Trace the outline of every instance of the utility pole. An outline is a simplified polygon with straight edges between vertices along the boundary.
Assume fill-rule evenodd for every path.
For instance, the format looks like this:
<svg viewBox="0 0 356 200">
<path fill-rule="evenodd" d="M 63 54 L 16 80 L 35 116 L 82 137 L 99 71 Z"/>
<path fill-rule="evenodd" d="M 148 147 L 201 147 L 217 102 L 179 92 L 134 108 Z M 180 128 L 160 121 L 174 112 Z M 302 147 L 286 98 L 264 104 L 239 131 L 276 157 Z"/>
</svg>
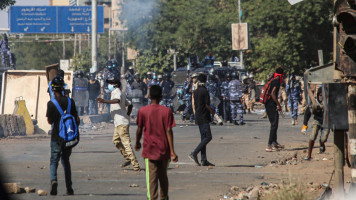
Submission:
<svg viewBox="0 0 356 200">
<path fill-rule="evenodd" d="M 239 13 L 238 11 L 239 18 L 238 16 L 239 20 L 239 24 L 241 24 L 241 14 L 242 16 L 241 9 L 241 4 L 240 0 L 238 0 L 238 7 Z M 240 52 L 240 61 L 242 69 L 244 69 L 243 60 L 243 53 L 241 49 Z"/>
<path fill-rule="evenodd" d="M 92 66 L 90 72 L 93 73 L 97 72 L 97 0 L 92 0 Z"/>
</svg>

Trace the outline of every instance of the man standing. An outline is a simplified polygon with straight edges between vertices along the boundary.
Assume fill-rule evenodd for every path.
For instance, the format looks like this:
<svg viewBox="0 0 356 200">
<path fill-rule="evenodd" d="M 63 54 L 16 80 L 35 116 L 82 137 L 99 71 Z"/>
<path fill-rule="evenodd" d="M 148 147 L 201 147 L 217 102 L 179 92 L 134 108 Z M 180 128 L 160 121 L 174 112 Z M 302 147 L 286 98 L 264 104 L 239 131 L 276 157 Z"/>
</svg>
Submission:
<svg viewBox="0 0 356 200">
<path fill-rule="evenodd" d="M 121 92 L 120 88 L 121 84 L 120 80 L 116 79 L 110 79 L 106 81 L 109 84 L 107 89 L 111 91 L 111 100 L 105 100 L 101 98 L 97 98 L 97 102 L 110 104 L 110 112 L 114 121 L 115 129 L 114 131 L 113 142 L 117 149 L 119 149 L 121 153 L 125 158 L 125 162 L 120 167 L 125 167 L 131 164 L 133 165 L 134 171 L 140 171 L 139 164 L 133 151 L 132 150 L 130 137 L 129 130 L 130 120 L 129 120 L 132 109 L 131 103 L 126 99 L 126 95 Z M 128 110 L 125 109 L 128 105 Z"/>
<path fill-rule="evenodd" d="M 295 125 L 297 125 L 298 109 L 298 102 L 302 101 L 301 100 L 301 85 L 299 81 L 297 81 L 294 74 L 291 74 L 287 85 L 286 87 L 286 91 L 288 96 L 288 102 L 291 114 L 292 123 L 293 127 Z"/>
<path fill-rule="evenodd" d="M 185 83 L 184 81 L 183 90 L 183 100 L 186 106 L 183 113 L 182 118 L 183 122 L 186 118 L 187 114 L 189 114 L 190 120 L 190 122 L 193 122 L 194 118 L 194 116 L 192 106 L 192 79 L 191 81 L 188 73 L 187 75 Z"/>
<path fill-rule="evenodd" d="M 163 94 L 162 101 L 162 105 L 163 105 L 171 109 L 173 113 L 173 105 L 172 98 L 173 100 L 171 93 L 174 86 L 175 85 L 173 81 L 171 80 L 170 79 L 170 74 L 166 73 L 168 74 L 164 74 L 163 78 L 164 78 L 163 82 L 161 84 Z"/>
<path fill-rule="evenodd" d="M 77 108 L 78 113 L 80 116 L 84 114 L 84 111 L 86 107 L 88 107 L 89 98 L 88 85 L 88 79 L 86 78 L 84 78 L 84 74 L 83 71 L 80 70 L 76 72 L 77 76 L 73 79 L 73 99 L 75 100 Z"/>
<path fill-rule="evenodd" d="M 5 55 L 6 53 L 9 57 L 10 65 L 13 66 L 14 64 L 13 65 L 13 60 L 12 55 L 8 46 L 8 39 L 6 34 L 4 32 L 3 37 L 3 38 L 0 42 L 0 47 L 2 58 L 2 64 L 5 68 Z"/>
<path fill-rule="evenodd" d="M 94 115 L 98 114 L 98 106 L 96 100 L 100 93 L 100 85 L 99 81 L 95 79 L 95 73 L 91 73 L 90 76 L 89 85 L 88 83 L 89 97 L 89 105 L 88 109 L 89 115 Z"/>
<path fill-rule="evenodd" d="M 232 75 L 232 81 L 229 82 L 228 88 L 230 99 L 231 115 L 232 121 L 233 121 L 235 125 L 245 125 L 243 118 L 243 106 L 241 100 L 242 96 L 242 92 L 241 83 L 239 80 L 239 74 L 238 76 L 237 72 L 232 72 L 231 77 Z M 239 121 L 237 121 L 237 113 L 239 116 Z"/>
<path fill-rule="evenodd" d="M 227 121 L 231 121 L 229 122 L 232 123 L 230 107 L 230 100 L 228 87 L 231 80 L 231 75 L 232 74 L 228 73 L 225 75 L 226 79 L 220 86 L 223 103 L 223 113 L 224 123 L 227 123 Z"/>
<path fill-rule="evenodd" d="M 138 111 L 137 122 L 138 127 L 136 134 L 136 141 L 135 150 L 139 151 L 141 147 L 140 141 L 142 136 L 142 132 L 144 132 L 142 157 L 145 159 L 146 168 L 147 196 L 149 200 L 154 199 L 154 200 L 158 199 L 158 181 L 160 186 L 160 200 L 168 199 L 168 182 L 167 169 L 171 158 L 174 162 L 178 162 L 178 156 L 175 154 L 173 142 L 173 133 L 172 129 L 175 125 L 174 117 L 172 111 L 168 108 L 158 104 L 162 98 L 162 91 L 161 87 L 157 85 L 153 85 L 150 89 L 149 94 L 150 94 L 151 104 L 142 108 Z"/>
<path fill-rule="evenodd" d="M 281 110 L 281 106 L 279 102 L 277 97 L 279 92 L 280 86 L 283 80 L 283 71 L 282 67 L 278 67 L 275 72 L 273 76 L 273 80 L 274 79 L 271 83 L 270 90 L 271 98 L 266 102 L 265 106 L 267 114 L 268 117 L 271 125 L 269 138 L 267 147 L 266 148 L 266 152 L 270 152 L 284 147 L 278 143 L 277 140 L 277 134 L 279 118 L 279 113 Z"/>
<path fill-rule="evenodd" d="M 197 156 L 200 151 L 201 155 L 201 166 L 216 166 L 207 160 L 206 151 L 206 147 L 208 143 L 212 140 L 212 136 L 210 128 L 210 124 L 211 120 L 210 114 L 212 114 L 217 120 L 219 124 L 222 124 L 222 121 L 219 116 L 215 114 L 215 111 L 211 108 L 210 103 L 210 99 L 209 94 L 205 85 L 208 77 L 204 74 L 199 74 L 198 79 L 198 88 L 193 92 L 193 96 L 194 102 L 193 106 L 195 113 L 195 118 L 196 124 L 198 124 L 201 137 L 201 142 L 196 148 L 188 157 L 197 164 L 196 165 L 200 166 Z"/>
<path fill-rule="evenodd" d="M 62 147 L 60 140 L 59 131 L 59 126 L 61 118 L 61 114 L 60 113 L 53 102 L 49 101 L 47 104 L 47 111 L 46 115 L 48 123 L 52 125 L 51 143 L 50 145 L 51 149 L 50 168 L 50 174 L 51 188 L 50 195 L 57 195 L 57 188 L 58 184 L 57 179 L 57 170 L 60 158 L 64 169 L 66 187 L 67 189 L 67 195 L 73 195 L 74 193 L 72 187 L 71 172 L 71 168 L 69 158 L 72 152 L 72 148 L 66 148 Z M 64 79 L 60 76 L 55 76 L 51 82 L 51 89 L 54 93 L 54 97 L 57 102 L 62 109 L 68 111 L 68 100 L 71 100 L 70 114 L 74 116 L 77 124 L 79 127 L 80 120 L 77 113 L 75 102 L 62 94 L 64 89 Z"/>
</svg>

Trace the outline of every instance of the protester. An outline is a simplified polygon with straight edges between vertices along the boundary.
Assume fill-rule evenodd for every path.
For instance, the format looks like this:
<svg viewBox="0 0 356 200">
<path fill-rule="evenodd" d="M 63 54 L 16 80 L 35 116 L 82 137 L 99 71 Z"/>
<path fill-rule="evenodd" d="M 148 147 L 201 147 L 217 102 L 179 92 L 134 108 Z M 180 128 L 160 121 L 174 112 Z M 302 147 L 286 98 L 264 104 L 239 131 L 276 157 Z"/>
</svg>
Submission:
<svg viewBox="0 0 356 200">
<path fill-rule="evenodd" d="M 277 134 L 279 119 L 279 113 L 281 110 L 281 106 L 278 100 L 278 94 L 280 87 L 280 85 L 283 81 L 283 69 L 282 67 L 278 67 L 275 72 L 273 76 L 273 80 L 274 79 L 271 83 L 270 91 L 271 97 L 266 103 L 265 106 L 267 114 L 269 120 L 271 125 L 269 138 L 267 147 L 266 148 L 266 152 L 270 152 L 284 147 L 278 143 L 277 140 Z"/>
<path fill-rule="evenodd" d="M 51 143 L 50 144 L 51 149 L 50 168 L 50 174 L 51 188 L 50 195 L 57 195 L 57 188 L 58 184 L 57 179 L 57 170 L 60 158 L 64 169 L 66 187 L 67 191 L 67 195 L 73 195 L 74 193 L 72 186 L 71 171 L 71 167 L 69 158 L 72 152 L 72 148 L 63 148 L 60 138 L 59 133 L 59 124 L 61 119 L 61 115 L 54 103 L 50 100 L 47 104 L 47 111 L 46 115 L 48 123 L 52 125 Z M 72 115 L 73 115 L 76 121 L 78 126 L 80 122 L 77 112 L 76 108 L 75 103 L 71 98 L 65 97 L 62 93 L 64 89 L 64 79 L 60 76 L 56 76 L 51 82 L 51 89 L 54 93 L 54 98 L 62 109 L 63 111 L 65 110 Z M 67 107 L 69 103 L 71 104 L 69 112 Z M 68 102 L 69 99 L 71 102 Z"/>
<path fill-rule="evenodd" d="M 105 100 L 101 98 L 97 98 L 97 102 L 110 104 L 110 112 L 114 121 L 115 128 L 113 138 L 113 142 L 117 149 L 119 149 L 125 160 L 121 166 L 121 167 L 125 167 L 132 164 L 134 171 L 141 171 L 139 164 L 133 151 L 131 145 L 131 141 L 129 132 L 130 120 L 130 115 L 132 110 L 132 106 L 130 102 L 126 99 L 126 95 L 120 90 L 121 84 L 120 80 L 116 79 L 110 79 L 105 82 L 109 83 L 108 88 L 111 92 L 111 100 Z M 128 108 L 126 111 L 126 106 Z"/>
<path fill-rule="evenodd" d="M 308 148 L 308 153 L 307 157 L 303 158 L 306 160 L 310 160 L 312 158 L 311 156 L 315 141 L 318 135 L 319 131 L 321 132 L 320 138 L 319 143 L 320 141 L 320 149 L 319 153 L 324 153 L 325 151 L 325 142 L 327 141 L 330 130 L 322 127 L 323 121 L 323 108 L 322 89 L 320 86 L 317 91 L 317 98 L 316 96 L 317 104 L 316 108 L 313 112 L 314 118 L 312 135 L 310 136 Z"/>
<path fill-rule="evenodd" d="M 138 127 L 136 134 L 136 141 L 135 150 L 138 151 L 141 149 L 141 145 L 140 141 L 143 133 L 143 147 L 142 156 L 145 160 L 146 170 L 147 196 L 149 200 L 154 199 L 154 200 L 158 199 L 158 181 L 160 186 L 160 199 L 168 199 L 168 182 L 167 169 L 171 158 L 175 163 L 179 160 L 174 150 L 173 139 L 173 133 L 172 128 L 175 127 L 175 120 L 172 111 L 168 108 L 158 104 L 162 98 L 162 91 L 161 87 L 157 85 L 150 86 L 149 92 L 151 101 L 150 105 L 143 107 L 138 111 L 137 122 Z"/>
<path fill-rule="evenodd" d="M 212 140 L 212 136 L 210 128 L 210 124 L 211 120 L 210 113 L 217 119 L 218 123 L 222 124 L 222 121 L 219 116 L 216 115 L 214 110 L 210 107 L 210 99 L 209 94 L 205 85 L 208 77 L 204 74 L 199 74 L 198 79 L 198 87 L 193 93 L 193 97 L 194 101 L 193 108 L 195 116 L 195 121 L 199 128 L 200 133 L 201 137 L 201 141 L 194 151 L 190 153 L 189 158 L 194 161 L 196 165 L 201 166 L 199 165 L 206 166 L 216 166 L 207 160 L 206 149 L 207 144 Z M 197 155 L 200 151 L 201 155 L 201 164 L 199 163 Z"/>
<path fill-rule="evenodd" d="M 288 102 L 291 114 L 292 123 L 291 124 L 293 125 L 297 125 L 298 109 L 298 103 L 301 102 L 301 85 L 300 83 L 296 78 L 294 74 L 291 74 L 287 85 L 286 86 L 286 90 L 288 97 Z"/>
</svg>

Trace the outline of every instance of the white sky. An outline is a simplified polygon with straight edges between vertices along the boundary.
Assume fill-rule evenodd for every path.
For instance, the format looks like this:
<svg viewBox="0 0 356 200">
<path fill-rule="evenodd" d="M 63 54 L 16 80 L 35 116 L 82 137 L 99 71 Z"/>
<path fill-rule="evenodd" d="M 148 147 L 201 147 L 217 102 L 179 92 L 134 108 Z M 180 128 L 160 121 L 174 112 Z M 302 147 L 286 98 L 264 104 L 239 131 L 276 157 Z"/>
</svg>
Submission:
<svg viewBox="0 0 356 200">
<path fill-rule="evenodd" d="M 20 6 L 48 6 L 49 4 L 49 0 L 16 0 L 16 1 L 15 5 Z M 1 10 L 0 13 L 0 28 L 8 28 L 8 12 L 7 14 L 8 6 L 5 10 Z"/>
</svg>

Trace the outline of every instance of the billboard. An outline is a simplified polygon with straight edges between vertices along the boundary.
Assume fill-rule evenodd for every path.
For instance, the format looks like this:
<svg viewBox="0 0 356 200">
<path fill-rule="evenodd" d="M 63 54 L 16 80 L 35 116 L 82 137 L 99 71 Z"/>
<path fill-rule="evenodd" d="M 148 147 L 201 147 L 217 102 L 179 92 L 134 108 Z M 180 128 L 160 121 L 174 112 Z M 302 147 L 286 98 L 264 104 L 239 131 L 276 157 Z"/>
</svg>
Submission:
<svg viewBox="0 0 356 200">
<path fill-rule="evenodd" d="M 45 34 L 54 33 L 56 34 L 61 33 L 65 34 L 84 33 L 91 33 L 91 25 L 92 21 L 91 12 L 91 6 L 11 6 L 9 11 L 10 33 L 35 34 Z M 97 27 L 98 33 L 104 33 L 104 12 L 103 6 L 98 6 L 97 13 Z"/>
<path fill-rule="evenodd" d="M 232 24 L 232 50 L 246 50 L 249 48 L 248 45 L 249 44 L 248 37 L 248 24 L 246 23 L 240 23 L 236 24 Z"/>
</svg>

